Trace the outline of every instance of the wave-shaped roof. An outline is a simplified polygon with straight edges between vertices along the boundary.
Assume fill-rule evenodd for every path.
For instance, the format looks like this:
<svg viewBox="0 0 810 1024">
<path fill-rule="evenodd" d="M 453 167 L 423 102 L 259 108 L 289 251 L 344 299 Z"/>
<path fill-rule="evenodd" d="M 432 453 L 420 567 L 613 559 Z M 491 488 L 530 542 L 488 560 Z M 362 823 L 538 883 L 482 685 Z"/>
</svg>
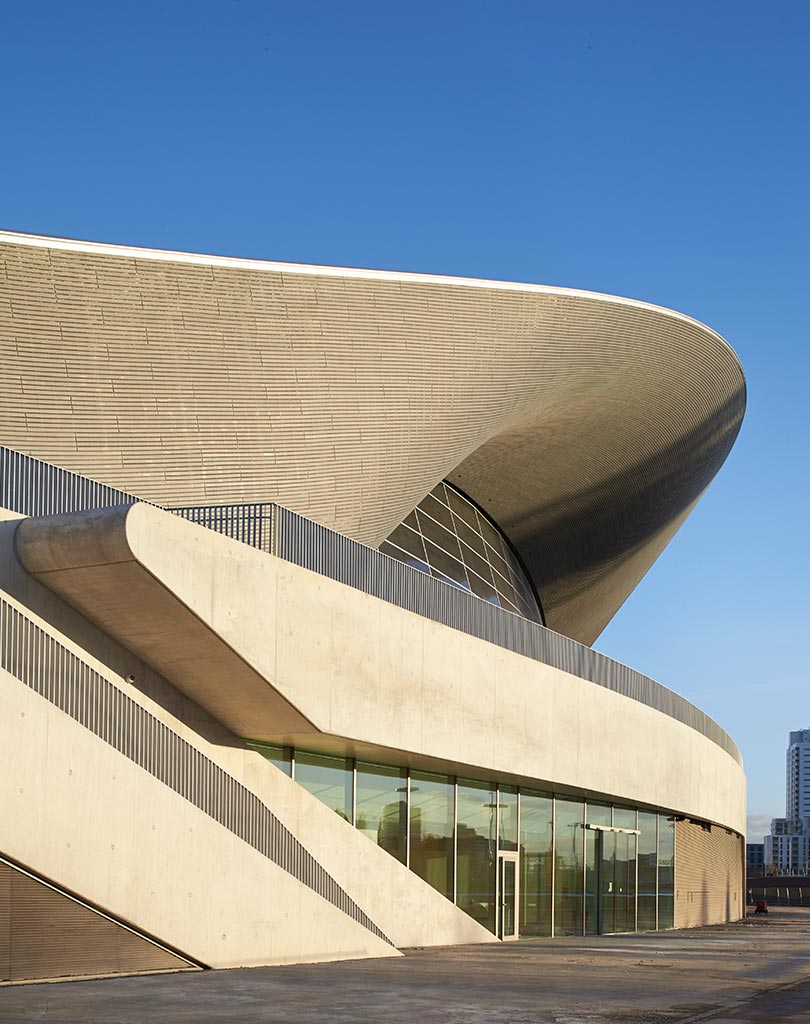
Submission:
<svg viewBox="0 0 810 1024">
<path fill-rule="evenodd" d="M 441 479 L 451 480 L 497 521 L 521 556 L 537 587 L 549 627 L 588 644 L 595 639 L 677 529 L 722 464 L 739 430 L 745 406 L 745 381 L 734 352 L 715 331 L 681 314 L 636 301 L 561 288 L 389 272 L 329 268 L 163 252 L 0 232 L 0 387 L 0 443 L 167 506 L 273 500 L 369 545 L 377 546 Z"/>
</svg>

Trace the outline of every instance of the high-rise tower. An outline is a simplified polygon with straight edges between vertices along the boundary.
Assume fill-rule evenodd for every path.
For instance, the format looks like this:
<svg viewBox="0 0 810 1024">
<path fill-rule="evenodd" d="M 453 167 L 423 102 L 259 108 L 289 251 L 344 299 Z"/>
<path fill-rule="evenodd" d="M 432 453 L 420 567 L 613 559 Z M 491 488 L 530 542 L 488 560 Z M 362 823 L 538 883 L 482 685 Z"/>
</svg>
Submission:
<svg viewBox="0 0 810 1024">
<path fill-rule="evenodd" d="M 795 819 L 810 817 L 810 729 L 790 732 L 789 745 L 786 756 L 786 819 Z"/>
</svg>

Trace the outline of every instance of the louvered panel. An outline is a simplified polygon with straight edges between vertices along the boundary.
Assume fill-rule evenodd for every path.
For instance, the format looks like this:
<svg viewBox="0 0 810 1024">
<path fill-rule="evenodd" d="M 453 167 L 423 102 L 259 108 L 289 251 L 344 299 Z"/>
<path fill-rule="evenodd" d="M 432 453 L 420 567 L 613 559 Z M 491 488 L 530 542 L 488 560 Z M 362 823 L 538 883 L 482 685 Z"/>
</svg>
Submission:
<svg viewBox="0 0 810 1024">
<path fill-rule="evenodd" d="M 688 820 L 676 821 L 675 838 L 675 928 L 681 928 L 738 920 L 743 914 L 744 849 L 742 838 L 718 826 L 707 828 Z"/>
<path fill-rule="evenodd" d="M 0 963 L 5 964 L 1 980 L 20 981 L 48 978 L 143 973 L 158 971 L 195 969 L 195 965 L 77 900 L 0 859 L 0 892 L 5 893 L 5 914 L 0 902 L 0 919 L 7 927 L 4 951 L 0 944 Z"/>
<path fill-rule="evenodd" d="M 630 300 L 537 286 L 275 264 L 122 248 L 0 234 L 0 275 L 8 302 L 0 304 L 0 441 L 162 504 L 194 506 L 277 501 L 362 542 L 377 546 L 440 479 L 450 478 L 503 526 L 537 583 L 550 626 L 587 643 L 593 640 L 650 565 L 722 463 L 739 429 L 746 398 L 739 362 L 717 333 L 682 315 Z"/>
</svg>

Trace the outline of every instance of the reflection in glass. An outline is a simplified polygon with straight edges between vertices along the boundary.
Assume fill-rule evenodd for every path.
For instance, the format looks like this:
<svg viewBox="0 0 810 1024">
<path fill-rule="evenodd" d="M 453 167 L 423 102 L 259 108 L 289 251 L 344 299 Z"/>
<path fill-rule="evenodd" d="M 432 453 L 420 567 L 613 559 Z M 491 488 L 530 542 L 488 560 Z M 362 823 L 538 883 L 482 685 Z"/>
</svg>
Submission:
<svg viewBox="0 0 810 1024">
<path fill-rule="evenodd" d="M 528 936 L 550 936 L 552 915 L 552 798 L 543 795 L 520 792 L 520 934 Z"/>
<path fill-rule="evenodd" d="M 602 841 L 598 832 L 588 828 L 585 832 L 585 934 L 597 934 L 599 930 L 599 897 L 601 880 L 600 863 L 601 854 L 600 845 Z M 612 809 L 610 805 L 588 802 L 586 806 L 586 820 L 589 825 L 601 825 L 610 826 L 612 822 Z"/>
<path fill-rule="evenodd" d="M 294 780 L 348 821 L 352 822 L 352 773 L 351 760 L 300 751 L 296 750 Z"/>
<path fill-rule="evenodd" d="M 516 936 L 516 921 L 515 916 L 517 908 L 516 883 L 516 865 L 513 859 L 504 857 L 500 859 L 502 865 L 501 888 L 502 920 L 501 925 L 501 938 L 507 938 Z"/>
<path fill-rule="evenodd" d="M 356 826 L 361 832 L 402 863 L 406 863 L 407 819 L 407 775 L 406 770 L 392 767 L 358 763 L 356 779 Z"/>
<path fill-rule="evenodd" d="M 637 836 L 629 833 L 617 833 L 616 847 L 615 902 L 615 932 L 636 931 L 636 852 Z M 614 807 L 614 826 L 625 829 L 636 830 L 636 809 Z"/>
<path fill-rule="evenodd" d="M 658 929 L 674 928 L 674 871 L 675 823 L 665 815 L 659 815 L 658 854 Z"/>
<path fill-rule="evenodd" d="M 640 833 L 638 840 L 638 911 L 637 926 L 639 931 L 655 930 L 656 926 L 657 850 L 657 814 L 640 811 L 638 815 L 638 826 Z"/>
<path fill-rule="evenodd" d="M 450 777 L 425 773 L 413 772 L 411 776 L 410 797 L 410 868 L 449 899 L 453 900 L 453 850 L 454 788 Z"/>
<path fill-rule="evenodd" d="M 583 933 L 584 806 L 581 801 L 555 799 L 555 864 L 554 935 L 579 935 Z"/>
<path fill-rule="evenodd" d="M 494 934 L 496 925 L 495 894 L 495 877 L 496 863 L 495 824 L 497 808 L 495 785 L 459 780 L 457 790 L 457 885 L 456 904 Z"/>
<path fill-rule="evenodd" d="M 516 851 L 518 847 L 518 806 L 517 787 L 502 785 L 499 789 L 499 849 L 505 851 Z"/>
<path fill-rule="evenodd" d="M 291 763 L 291 747 L 267 743 L 262 741 L 246 740 L 246 745 L 260 754 L 282 771 L 286 775 L 290 776 L 292 772 Z"/>
</svg>

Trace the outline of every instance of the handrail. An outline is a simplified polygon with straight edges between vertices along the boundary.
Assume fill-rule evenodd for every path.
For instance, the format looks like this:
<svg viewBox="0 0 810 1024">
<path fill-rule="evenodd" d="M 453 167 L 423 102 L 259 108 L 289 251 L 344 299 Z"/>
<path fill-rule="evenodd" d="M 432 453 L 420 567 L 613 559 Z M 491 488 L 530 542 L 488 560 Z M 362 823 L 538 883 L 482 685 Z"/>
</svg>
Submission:
<svg viewBox="0 0 810 1024">
<path fill-rule="evenodd" d="M 591 682 L 646 705 L 690 727 L 718 745 L 741 765 L 741 754 L 731 737 L 699 708 L 651 678 L 591 648 L 435 578 L 272 502 L 168 508 L 175 514 L 437 622 Z M 139 497 L 0 446 L 0 506 L 27 516 L 38 516 L 138 502 Z"/>
</svg>

